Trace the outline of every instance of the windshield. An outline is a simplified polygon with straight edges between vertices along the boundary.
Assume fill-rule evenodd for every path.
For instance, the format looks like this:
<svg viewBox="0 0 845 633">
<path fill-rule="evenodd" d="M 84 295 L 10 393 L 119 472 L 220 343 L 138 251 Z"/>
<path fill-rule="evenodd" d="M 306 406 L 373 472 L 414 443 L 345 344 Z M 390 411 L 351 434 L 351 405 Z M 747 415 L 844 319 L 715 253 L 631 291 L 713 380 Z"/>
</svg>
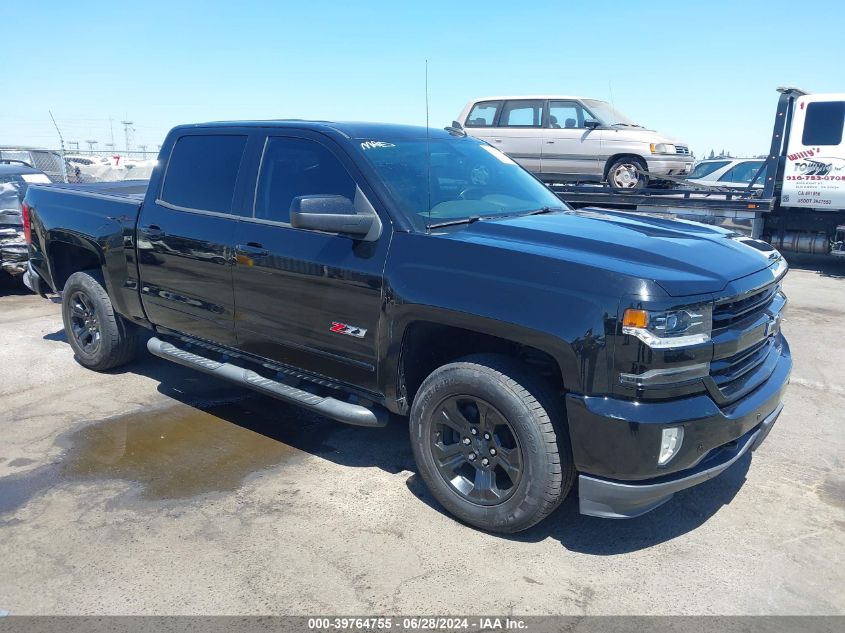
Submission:
<svg viewBox="0 0 845 633">
<path fill-rule="evenodd" d="M 584 99 L 583 102 L 592 113 L 596 117 L 604 124 L 608 126 L 618 125 L 629 127 L 642 127 L 629 119 L 623 114 L 614 108 L 608 103 L 603 101 L 588 99 Z"/>
<path fill-rule="evenodd" d="M 702 162 L 696 165 L 687 177 L 689 179 L 693 179 L 702 178 L 729 164 L 730 161 L 714 161 L 712 162 Z"/>
<path fill-rule="evenodd" d="M 421 229 L 441 223 L 480 218 L 489 218 L 520 214 L 547 208 L 561 210 L 569 208 L 547 188 L 503 153 L 488 145 L 469 137 L 399 140 L 360 140 L 360 147 L 365 158 L 374 168 L 401 210 Z"/>
</svg>

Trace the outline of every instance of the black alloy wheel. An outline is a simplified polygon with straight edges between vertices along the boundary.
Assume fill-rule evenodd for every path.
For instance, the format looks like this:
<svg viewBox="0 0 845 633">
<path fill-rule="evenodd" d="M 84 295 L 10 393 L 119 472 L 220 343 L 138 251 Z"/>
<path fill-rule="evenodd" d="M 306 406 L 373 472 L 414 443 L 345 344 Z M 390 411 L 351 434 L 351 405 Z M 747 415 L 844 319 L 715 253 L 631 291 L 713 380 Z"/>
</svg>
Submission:
<svg viewBox="0 0 845 633">
<path fill-rule="evenodd" d="M 496 505 L 510 498 L 519 485 L 523 472 L 523 461 L 522 450 L 513 429 L 501 412 L 488 402 L 470 395 L 461 395 L 448 397 L 436 409 L 430 435 L 433 456 L 438 473 L 451 488 L 467 501 L 481 505 Z"/>
</svg>

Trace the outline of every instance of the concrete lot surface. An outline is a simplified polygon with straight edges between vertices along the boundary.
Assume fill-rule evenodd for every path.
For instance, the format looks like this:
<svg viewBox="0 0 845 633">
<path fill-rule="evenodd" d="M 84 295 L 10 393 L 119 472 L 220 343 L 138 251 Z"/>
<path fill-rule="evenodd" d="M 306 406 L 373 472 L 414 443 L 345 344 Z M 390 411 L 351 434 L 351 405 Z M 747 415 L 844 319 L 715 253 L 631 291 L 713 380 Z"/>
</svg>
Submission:
<svg viewBox="0 0 845 633">
<path fill-rule="evenodd" d="M 63 332 L 58 304 L 18 291 L 0 290 L 0 610 L 21 614 L 595 614 L 845 614 L 845 428 L 845 374 L 841 353 L 845 332 L 845 262 L 794 267 L 785 286 L 791 302 L 784 327 L 796 361 L 784 412 L 763 447 L 714 480 L 680 494 L 658 510 L 632 521 L 611 521 L 579 516 L 573 495 L 547 521 L 516 537 L 494 536 L 465 527 L 443 513 L 416 477 L 406 429 L 398 418 L 386 430 L 345 427 L 146 355 L 124 369 L 100 375 L 76 365 Z"/>
</svg>

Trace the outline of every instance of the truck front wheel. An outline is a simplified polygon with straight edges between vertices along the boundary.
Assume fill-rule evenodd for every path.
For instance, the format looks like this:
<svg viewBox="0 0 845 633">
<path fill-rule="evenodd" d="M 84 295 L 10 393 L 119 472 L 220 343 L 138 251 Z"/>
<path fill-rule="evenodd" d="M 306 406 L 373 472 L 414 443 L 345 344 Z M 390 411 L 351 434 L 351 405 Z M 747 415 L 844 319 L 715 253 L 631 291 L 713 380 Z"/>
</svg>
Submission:
<svg viewBox="0 0 845 633">
<path fill-rule="evenodd" d="M 529 528 L 550 514 L 568 494 L 575 476 L 568 434 L 553 422 L 563 421 L 559 399 L 540 378 L 536 377 L 523 365 L 506 357 L 495 355 L 474 355 L 438 368 L 422 384 L 413 402 L 410 421 L 411 443 L 420 474 L 437 501 L 460 520 L 484 530 L 511 533 Z"/>
<path fill-rule="evenodd" d="M 103 371 L 126 364 L 134 358 L 137 348 L 137 331 L 135 326 L 127 323 L 116 313 L 108 296 L 100 281 L 87 272 L 76 272 L 69 277 L 62 292 L 62 313 L 65 332 L 78 362 L 87 368 L 97 371 Z"/>
</svg>

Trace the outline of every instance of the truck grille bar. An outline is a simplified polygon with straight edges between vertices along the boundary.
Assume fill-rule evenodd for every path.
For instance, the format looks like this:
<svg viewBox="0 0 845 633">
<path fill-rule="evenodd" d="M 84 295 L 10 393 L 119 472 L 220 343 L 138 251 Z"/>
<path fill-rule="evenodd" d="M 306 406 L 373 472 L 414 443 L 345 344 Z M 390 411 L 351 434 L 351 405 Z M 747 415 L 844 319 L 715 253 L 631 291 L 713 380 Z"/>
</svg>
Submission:
<svg viewBox="0 0 845 633">
<path fill-rule="evenodd" d="M 723 329 L 746 318 L 755 317 L 764 312 L 771 304 L 780 287 L 779 284 L 772 284 L 764 288 L 744 297 L 732 299 L 725 302 L 716 304 L 713 315 L 713 327 L 714 331 Z"/>
<path fill-rule="evenodd" d="M 785 300 L 778 297 L 780 283 L 772 283 L 743 295 L 719 302 L 714 306 L 713 321 L 713 334 L 723 349 L 735 347 L 720 358 L 716 357 L 711 363 L 709 388 L 713 396 L 722 404 L 729 404 L 755 389 L 766 380 L 776 364 L 781 348 L 777 340 L 777 330 L 772 331 L 770 327 L 772 319 L 776 319 L 785 304 Z M 736 350 L 741 341 L 742 347 Z"/>
</svg>

